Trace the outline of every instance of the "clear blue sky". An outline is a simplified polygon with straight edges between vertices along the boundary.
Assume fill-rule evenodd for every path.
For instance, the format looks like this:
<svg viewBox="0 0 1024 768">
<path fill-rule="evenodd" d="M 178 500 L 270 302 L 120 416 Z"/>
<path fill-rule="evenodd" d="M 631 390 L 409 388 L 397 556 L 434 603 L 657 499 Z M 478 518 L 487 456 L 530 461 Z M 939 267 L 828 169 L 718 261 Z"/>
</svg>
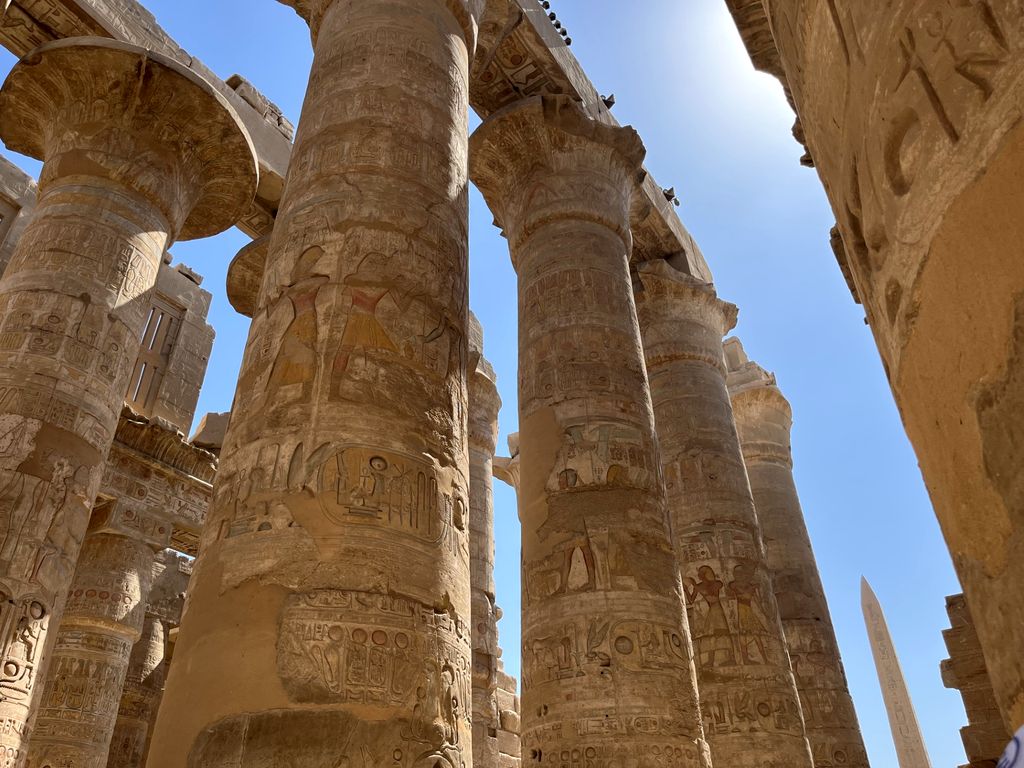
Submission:
<svg viewBox="0 0 1024 768">
<path fill-rule="evenodd" d="M 886 610 L 936 768 L 964 763 L 958 730 L 966 721 L 957 693 L 942 688 L 938 664 L 946 655 L 940 631 L 948 625 L 943 597 L 960 590 L 861 310 L 853 303 L 827 242 L 834 219 L 814 171 L 798 166 L 801 150 L 789 134 L 794 119 L 775 80 L 754 72 L 722 0 L 553 0 L 553 6 L 572 34 L 574 51 L 601 92 L 617 95 L 616 116 L 639 130 L 648 148 L 648 167 L 663 186 L 675 185 L 682 201 L 680 214 L 708 257 L 721 296 L 740 305 L 740 333 L 750 356 L 775 373 L 795 412 L 794 444 L 797 479 L 873 767 L 895 768 L 896 760 L 859 607 L 859 577 L 868 576 Z M 311 57 L 307 28 L 289 9 L 271 0 L 147 0 L 146 5 L 179 43 L 222 77 L 241 72 L 297 122 Z M 473 194 L 471 232 L 471 304 L 485 326 L 487 352 L 499 375 L 503 400 L 502 439 L 516 427 L 516 286 L 504 241 L 498 236 L 480 196 Z M 206 276 L 205 286 L 215 294 L 212 318 L 218 333 L 199 413 L 229 409 L 248 323 L 228 306 L 223 288 L 227 264 L 246 239 L 234 230 L 213 239 L 175 246 L 174 255 Z M 498 600 L 506 611 L 501 627 L 507 670 L 519 675 L 519 537 L 514 495 L 498 483 L 496 490 Z M 6 73 L 14 59 L 1 55 L 0 72 Z"/>
</svg>

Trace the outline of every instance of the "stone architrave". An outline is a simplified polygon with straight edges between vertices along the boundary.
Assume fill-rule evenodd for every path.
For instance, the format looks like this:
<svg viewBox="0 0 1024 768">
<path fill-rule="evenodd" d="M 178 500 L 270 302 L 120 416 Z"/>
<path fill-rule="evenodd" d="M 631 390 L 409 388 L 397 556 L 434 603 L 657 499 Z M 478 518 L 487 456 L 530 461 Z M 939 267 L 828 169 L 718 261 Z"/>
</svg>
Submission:
<svg viewBox="0 0 1024 768">
<path fill-rule="evenodd" d="M 473 764 L 479 768 L 498 765 L 500 753 L 499 738 L 501 715 L 498 703 L 499 688 L 498 669 L 500 655 L 497 623 L 500 615 L 495 596 L 494 569 L 495 547 L 493 481 L 493 461 L 498 435 L 498 418 L 501 402 L 496 386 L 496 375 L 483 354 L 482 331 L 476 318 L 470 315 L 470 371 L 468 379 L 469 513 L 470 579 L 472 597 L 472 646 Z"/>
<path fill-rule="evenodd" d="M 776 384 L 775 377 L 748 359 L 738 338 L 731 338 L 725 344 L 729 391 L 742 452 L 765 548 L 770 573 L 800 698 L 807 735 L 816 767 L 868 768 L 868 760 L 823 587 L 794 480 L 791 444 L 792 408 Z"/>
<path fill-rule="evenodd" d="M 520 426 L 521 464 L 518 502 L 523 534 L 523 762 L 542 765 L 670 763 L 677 766 L 700 766 L 707 755 L 699 715 L 689 637 L 682 610 L 681 591 L 660 478 L 653 420 L 628 269 L 631 241 L 628 212 L 645 150 L 634 130 L 597 124 L 568 99 L 535 97 L 494 113 L 471 138 L 471 174 L 508 238 L 518 278 L 520 330 Z"/>
<path fill-rule="evenodd" d="M 712 286 L 676 269 L 668 260 L 655 260 L 637 266 L 636 299 L 673 527 L 692 633 L 705 730 L 715 762 L 737 768 L 756 768 L 773 763 L 791 768 L 810 768 L 812 763 L 799 700 L 730 403 L 722 338 L 735 323 L 737 307 L 719 300 Z"/>
<path fill-rule="evenodd" d="M 15 65 L 0 93 L 0 134 L 8 148 L 43 160 L 38 202 L 0 284 L 0 589 L 0 747 L 11 762 L 22 761 L 25 726 L 37 695 L 49 643 L 47 627 L 59 621 L 119 415 L 146 318 L 147 300 L 167 245 L 173 240 L 210 236 L 232 225 L 252 201 L 258 175 L 252 147 L 234 112 L 212 87 L 178 64 L 140 48 L 108 40 L 81 38 L 46 44 Z"/>
<path fill-rule="evenodd" d="M 877 597 L 867 581 L 862 578 L 862 607 L 880 686 L 885 704 L 900 768 L 930 768 L 931 764 L 910 694 L 883 611 Z"/>
<path fill-rule="evenodd" d="M 799 117 L 800 132 L 838 218 L 833 245 L 854 297 L 863 308 L 974 618 L 1006 729 L 1014 734 L 1024 723 L 1024 561 L 1019 555 L 1024 543 L 1024 347 L 1024 260 L 1016 257 L 1024 236 L 1024 173 L 1024 10 L 1020 0 L 769 0 L 728 0 L 758 66 L 780 76 Z"/>
<path fill-rule="evenodd" d="M 153 583 L 154 556 L 170 542 L 171 528 L 169 522 L 146 515 L 125 502 L 111 502 L 95 511 L 81 551 L 65 611 L 55 638 L 27 752 L 26 768 L 50 768 L 68 766 L 105 767 L 133 648 L 142 635 L 148 597 Z"/>
<path fill-rule="evenodd" d="M 164 696 L 150 748 L 149 768 L 288 764 L 297 767 L 471 765 L 471 676 L 467 418 L 467 182 L 468 70 L 482 0 L 296 0 L 292 4 L 311 27 L 315 54 L 285 192 L 270 241 L 217 479 L 175 654 Z"/>
</svg>

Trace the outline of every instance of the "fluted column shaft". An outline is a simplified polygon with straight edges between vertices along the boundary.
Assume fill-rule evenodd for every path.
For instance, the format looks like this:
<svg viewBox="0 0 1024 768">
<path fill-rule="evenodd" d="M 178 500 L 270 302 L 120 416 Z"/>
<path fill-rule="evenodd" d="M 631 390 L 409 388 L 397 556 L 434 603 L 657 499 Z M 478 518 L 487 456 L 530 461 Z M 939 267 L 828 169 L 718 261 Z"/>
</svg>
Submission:
<svg viewBox="0 0 1024 768">
<path fill-rule="evenodd" d="M 179 65 L 135 47 L 113 41 L 79 38 L 47 44 L 16 64 L 0 92 L 0 135 L 9 148 L 43 160 L 38 203 L 0 284 L 0 728 L 0 748 L 11 766 L 23 763 L 26 726 L 39 689 L 52 627 L 58 623 L 138 350 L 152 289 L 164 251 L 171 240 L 213 234 L 233 224 L 253 198 L 257 172 L 251 145 L 236 116 L 212 87 Z"/>
<path fill-rule="evenodd" d="M 292 3 L 312 26 L 314 58 L 282 202 L 271 238 L 211 507 L 176 648 L 177 664 L 172 664 L 147 764 L 152 768 L 210 765 L 229 753 L 246 765 L 277 764 L 284 753 L 294 768 L 318 768 L 325 765 L 471 765 L 471 676 L 466 381 L 468 68 L 480 0 L 298 0 Z"/>
<path fill-rule="evenodd" d="M 113 505 L 96 512 L 79 558 L 66 609 L 55 639 L 26 762 L 27 768 L 105 768 L 134 643 L 141 637 L 146 606 L 152 585 L 155 553 L 169 543 L 171 525 L 125 506 Z"/>
<path fill-rule="evenodd" d="M 630 252 L 629 204 L 644 152 L 635 131 L 596 124 L 567 99 L 532 99 L 492 115 L 471 139 L 472 175 L 506 233 L 519 280 L 520 458 L 519 509 L 523 533 L 523 760 L 533 765 L 638 764 L 702 765 L 705 750 L 697 708 L 691 654 L 659 472 L 653 420 L 627 263 Z"/>
<path fill-rule="evenodd" d="M 472 591 L 473 729 L 474 764 L 479 768 L 498 767 L 499 749 L 497 736 L 500 725 L 500 714 L 498 704 L 498 665 L 499 651 L 497 622 L 499 615 L 495 599 L 494 570 L 495 546 L 492 468 L 498 433 L 498 413 L 501 405 L 490 364 L 481 356 L 469 378 L 469 458 L 470 480 L 469 506 L 470 580 Z"/>
<path fill-rule="evenodd" d="M 792 410 L 772 376 L 755 364 L 746 361 L 730 369 L 728 380 L 737 429 L 767 556 L 767 561 L 793 668 L 815 766 L 868 767 L 868 761 L 824 591 L 793 476 L 791 442 Z M 730 340 L 727 344 L 738 345 L 738 341 Z"/>
<path fill-rule="evenodd" d="M 167 637 L 164 622 L 158 615 L 146 613 L 141 636 L 132 649 L 125 683 L 118 711 L 106 768 L 140 768 L 144 767 L 149 737 L 162 696 L 167 664 Z"/>
<path fill-rule="evenodd" d="M 737 768 L 759 768 L 769 763 L 810 768 L 811 760 L 799 702 L 727 391 L 722 337 L 735 322 L 737 308 L 719 300 L 712 287 L 674 269 L 666 260 L 640 265 L 637 302 L 675 538 L 694 640 L 699 688 L 707 736 L 715 762 Z"/>
</svg>

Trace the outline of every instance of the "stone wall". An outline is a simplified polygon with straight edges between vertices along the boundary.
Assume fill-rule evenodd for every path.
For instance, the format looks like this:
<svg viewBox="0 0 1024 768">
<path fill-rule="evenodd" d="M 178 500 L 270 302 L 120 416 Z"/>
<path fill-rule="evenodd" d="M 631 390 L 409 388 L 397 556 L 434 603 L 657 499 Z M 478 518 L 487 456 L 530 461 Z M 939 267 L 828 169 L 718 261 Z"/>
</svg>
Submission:
<svg viewBox="0 0 1024 768">
<path fill-rule="evenodd" d="M 946 606 L 952 627 L 942 632 L 950 656 L 940 664 L 944 685 L 961 693 L 969 724 L 960 730 L 969 762 L 964 768 L 994 768 L 1011 736 L 1003 723 L 972 617 L 965 598 L 962 594 L 946 597 Z"/>
</svg>

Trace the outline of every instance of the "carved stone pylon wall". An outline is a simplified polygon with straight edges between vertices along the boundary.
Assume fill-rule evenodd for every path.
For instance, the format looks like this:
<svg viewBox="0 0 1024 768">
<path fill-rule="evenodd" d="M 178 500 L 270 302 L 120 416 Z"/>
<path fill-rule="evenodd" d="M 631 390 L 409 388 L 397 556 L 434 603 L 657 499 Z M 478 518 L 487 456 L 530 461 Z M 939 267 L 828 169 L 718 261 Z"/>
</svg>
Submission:
<svg viewBox="0 0 1024 768">
<path fill-rule="evenodd" d="M 668 499 L 693 638 L 704 727 L 715 763 L 733 768 L 760 768 L 767 764 L 806 768 L 812 765 L 802 714 L 727 390 L 722 336 L 734 326 L 737 308 L 718 299 L 712 286 L 675 269 L 667 260 L 646 262 L 638 266 L 637 306 L 650 382 Z"/>
<path fill-rule="evenodd" d="M 0 284 L 0 604 L 0 747 L 11 764 L 23 761 L 25 726 L 44 677 L 43 662 L 53 641 L 46 629 L 59 620 L 117 422 L 148 308 L 147 300 L 167 245 L 174 240 L 212 235 L 232 225 L 249 204 L 255 191 L 257 170 L 251 145 L 236 116 L 212 87 L 179 65 L 127 44 L 88 38 L 46 44 L 16 65 L 0 92 L 0 134 L 8 148 L 43 160 L 38 202 Z"/>
<path fill-rule="evenodd" d="M 768 565 L 795 676 L 815 768 L 867 768 L 868 761 L 824 591 L 793 476 L 791 441 L 792 408 L 777 386 L 774 376 L 748 360 L 739 339 L 731 338 L 725 343 L 729 388 L 736 425 L 767 556 Z"/>
<path fill-rule="evenodd" d="M 479 0 L 297 0 L 293 4 L 311 26 L 315 55 L 285 191 L 267 255 L 209 516 L 175 653 L 188 662 L 172 665 L 150 752 L 149 767 L 278 764 L 285 753 L 294 767 L 471 765 L 471 678 L 467 423 L 467 189 L 468 63 L 474 44 Z"/>
<path fill-rule="evenodd" d="M 628 268 L 631 241 L 628 212 L 645 149 L 634 131 L 591 122 L 570 99 L 534 98 L 501 110 L 486 120 L 471 139 L 472 175 L 506 234 L 518 276 L 520 453 L 519 507 L 523 539 L 523 762 L 530 765 L 639 764 L 704 765 L 706 751 L 699 719 L 689 636 L 682 616 L 680 586 L 659 473 L 657 447 Z"/>
</svg>

